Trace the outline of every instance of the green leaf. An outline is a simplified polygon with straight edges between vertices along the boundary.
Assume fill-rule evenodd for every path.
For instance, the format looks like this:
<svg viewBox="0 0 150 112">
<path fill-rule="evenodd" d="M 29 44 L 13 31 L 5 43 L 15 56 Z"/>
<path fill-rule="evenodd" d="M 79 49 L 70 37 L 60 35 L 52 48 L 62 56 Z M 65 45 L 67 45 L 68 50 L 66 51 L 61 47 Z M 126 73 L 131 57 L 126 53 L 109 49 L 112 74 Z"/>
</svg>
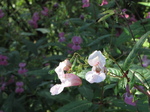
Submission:
<svg viewBox="0 0 150 112">
<path fill-rule="evenodd" d="M 108 10 L 104 12 L 99 15 L 101 17 L 96 21 L 98 22 L 102 21 L 106 19 L 112 15 L 114 14 L 114 10 Z"/>
<path fill-rule="evenodd" d="M 19 35 L 27 36 L 31 36 L 35 35 L 35 34 L 28 32 L 23 32 Z"/>
<path fill-rule="evenodd" d="M 93 41 L 89 44 L 87 45 L 90 46 L 94 45 L 100 42 L 100 40 L 102 40 L 103 39 L 111 36 L 111 34 L 106 34 L 108 35 L 104 35 L 100 37 L 99 37 Z"/>
<path fill-rule="evenodd" d="M 58 102 L 68 102 L 66 103 L 72 102 L 72 96 L 71 98 L 70 94 L 68 94 L 64 93 L 66 94 L 62 93 L 58 95 L 53 95 L 55 96 L 51 95 L 52 94 L 48 91 L 41 91 L 37 93 L 39 94 L 38 95 L 42 97 L 50 100 L 50 101 L 53 100 L 57 101 Z"/>
<path fill-rule="evenodd" d="M 4 103 L 2 107 L 3 108 L 5 112 L 13 112 L 13 107 L 14 95 L 16 94 L 13 93 L 12 92 Z"/>
<path fill-rule="evenodd" d="M 28 40 L 24 39 L 23 42 L 26 46 L 28 50 L 36 55 L 38 54 L 37 49 L 36 43 L 35 45 L 33 42 L 32 42 Z"/>
<path fill-rule="evenodd" d="M 138 2 L 138 4 L 140 4 L 146 6 L 150 6 L 150 2 Z"/>
<path fill-rule="evenodd" d="M 50 30 L 45 28 L 37 28 L 36 30 L 41 32 L 41 33 L 45 34 L 50 32 Z"/>
<path fill-rule="evenodd" d="M 145 35 L 145 29 L 150 29 L 150 19 L 142 19 L 144 20 L 140 20 L 130 25 L 130 28 L 132 32 L 135 37 L 138 36 L 136 37 L 141 37 L 144 33 Z M 123 32 L 122 32 L 120 36 L 119 36 L 115 42 L 115 46 L 116 45 L 120 47 L 120 45 L 121 45 L 126 42 L 129 42 L 132 38 L 131 31 L 129 35 L 127 32 L 128 31 L 125 32 L 126 31 Z M 127 26 L 126 28 L 122 28 L 122 29 L 127 30 L 129 31 L 129 29 Z M 143 26 L 144 24 L 144 28 Z"/>
<path fill-rule="evenodd" d="M 81 112 L 86 111 L 90 108 L 88 107 L 91 107 L 92 103 L 86 100 L 82 100 L 84 101 L 75 101 L 68 104 L 58 109 L 56 112 Z"/>
<path fill-rule="evenodd" d="M 78 89 L 81 94 L 88 100 L 91 101 L 93 97 L 94 93 L 93 95 L 93 91 L 90 87 L 90 86 L 83 85 L 78 88 Z"/>
<path fill-rule="evenodd" d="M 145 33 L 135 45 L 132 50 L 129 54 L 125 61 L 123 65 L 123 69 L 126 70 L 128 70 L 130 66 L 133 62 L 135 57 L 137 54 L 139 50 L 142 46 L 146 39 L 147 38 L 149 37 L 150 33 L 150 31 L 146 32 L 148 33 Z"/>
</svg>

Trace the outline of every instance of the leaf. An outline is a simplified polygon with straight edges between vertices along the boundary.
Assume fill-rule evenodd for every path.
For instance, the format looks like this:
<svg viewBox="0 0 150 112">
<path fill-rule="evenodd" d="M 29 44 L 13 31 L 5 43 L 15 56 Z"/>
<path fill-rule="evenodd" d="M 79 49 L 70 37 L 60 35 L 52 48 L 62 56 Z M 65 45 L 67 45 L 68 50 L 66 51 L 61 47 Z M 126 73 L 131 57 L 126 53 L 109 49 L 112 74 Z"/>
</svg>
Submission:
<svg viewBox="0 0 150 112">
<path fill-rule="evenodd" d="M 37 28 L 36 30 L 41 32 L 41 33 L 45 34 L 50 32 L 50 30 L 45 28 Z"/>
<path fill-rule="evenodd" d="M 146 39 L 146 37 L 147 39 L 150 34 L 150 31 L 146 32 L 148 33 L 145 33 L 135 45 L 132 50 L 129 54 L 125 61 L 123 65 L 123 69 L 126 70 L 128 70 L 130 66 L 133 62 L 135 57 L 137 54 L 139 50 L 142 46 Z"/>
<path fill-rule="evenodd" d="M 27 36 L 31 36 L 35 35 L 35 34 L 28 32 L 23 32 L 19 35 Z"/>
<path fill-rule="evenodd" d="M 28 50 L 36 55 L 38 54 L 37 49 L 36 43 L 35 45 L 33 42 L 32 42 L 28 40 L 24 39 L 23 42 L 26 46 Z"/>
<path fill-rule="evenodd" d="M 111 34 L 106 34 L 108 35 L 104 35 L 100 37 L 99 37 L 93 41 L 89 44 L 87 45 L 90 46 L 94 45 L 100 42 L 100 40 L 102 40 L 103 39 L 111 36 Z"/>
<path fill-rule="evenodd" d="M 91 101 L 93 97 L 94 93 L 93 95 L 93 91 L 90 87 L 90 86 L 83 85 L 78 88 L 78 89 L 81 94 L 88 100 Z"/>
<path fill-rule="evenodd" d="M 58 109 L 56 112 L 82 112 L 88 110 L 90 106 L 91 108 L 92 104 L 92 103 L 86 100 L 81 100 L 83 101 L 75 101 L 68 104 Z"/>
<path fill-rule="evenodd" d="M 145 29 L 150 29 L 150 19 L 145 19 L 138 21 L 130 25 L 130 28 L 134 36 L 136 36 L 141 37 L 144 33 L 145 35 Z M 120 44 L 121 45 L 126 42 L 128 42 L 132 39 L 131 32 L 130 34 L 126 33 L 128 31 L 124 32 L 126 31 L 122 32 L 120 36 L 118 37 L 115 43 L 115 45 L 119 46 L 120 48 Z M 129 31 L 129 28 L 127 27 L 125 28 L 121 28 L 124 29 L 125 31 L 125 29 Z M 143 25 L 142 24 L 144 24 L 144 28 Z M 145 24 L 143 23 L 146 22 Z"/>
<path fill-rule="evenodd" d="M 54 95 L 50 95 L 52 94 L 48 91 L 42 91 L 38 92 L 38 95 L 42 97 L 50 100 L 54 100 L 58 102 L 69 102 L 67 103 L 72 102 L 72 96 L 71 98 L 70 94 L 66 94 L 62 93 L 58 95 L 52 96 Z"/>
<path fill-rule="evenodd" d="M 13 93 L 12 92 L 4 103 L 2 107 L 3 109 L 4 107 L 4 111 L 7 112 L 13 112 L 13 107 L 14 95 L 16 94 Z"/>
<path fill-rule="evenodd" d="M 146 6 L 150 6 L 150 2 L 138 2 L 138 4 L 140 4 Z"/>
<path fill-rule="evenodd" d="M 97 19 L 97 23 L 98 22 L 102 21 L 106 19 L 112 15 L 114 14 L 114 10 L 108 10 L 104 12 L 99 15 L 100 17 L 101 18 Z"/>
</svg>

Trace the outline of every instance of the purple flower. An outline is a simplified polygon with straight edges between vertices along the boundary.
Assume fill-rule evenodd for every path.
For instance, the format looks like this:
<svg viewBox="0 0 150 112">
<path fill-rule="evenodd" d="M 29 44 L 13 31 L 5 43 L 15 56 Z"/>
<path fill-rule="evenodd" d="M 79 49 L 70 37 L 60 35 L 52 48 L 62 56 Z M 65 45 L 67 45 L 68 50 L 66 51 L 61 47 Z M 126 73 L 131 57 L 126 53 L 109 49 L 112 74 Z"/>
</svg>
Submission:
<svg viewBox="0 0 150 112">
<path fill-rule="evenodd" d="M 16 82 L 16 86 L 19 87 L 23 87 L 24 83 L 20 81 L 21 82 Z"/>
<path fill-rule="evenodd" d="M 81 14 L 79 18 L 83 20 L 84 20 L 84 15 Z"/>
<path fill-rule="evenodd" d="M 134 101 L 134 99 L 133 95 L 126 93 L 124 94 L 125 100 L 124 98 L 125 103 L 133 106 L 136 106 L 136 102 L 138 101 Z"/>
<path fill-rule="evenodd" d="M 146 55 L 145 54 L 142 58 L 143 63 L 142 64 L 143 67 L 147 67 L 150 63 L 150 60 L 148 59 Z"/>
<path fill-rule="evenodd" d="M 33 22 L 34 21 L 38 21 L 40 19 L 39 14 L 38 12 L 35 12 L 32 17 Z"/>
<path fill-rule="evenodd" d="M 64 37 L 65 34 L 66 33 L 63 32 L 59 33 L 59 42 L 63 42 L 67 39 Z"/>
<path fill-rule="evenodd" d="M 83 2 L 82 8 L 89 7 L 90 5 L 89 0 L 82 0 L 82 4 Z"/>
<path fill-rule="evenodd" d="M 72 49 L 76 51 L 76 50 L 80 50 L 81 48 L 79 44 L 76 45 L 75 43 L 72 47 Z"/>
<path fill-rule="evenodd" d="M 101 4 L 99 5 L 101 6 L 109 4 L 108 3 L 108 1 L 107 0 L 103 0 Z"/>
<path fill-rule="evenodd" d="M 5 14 L 4 13 L 1 8 L 0 11 L 0 18 L 4 17 Z"/>
<path fill-rule="evenodd" d="M 60 37 L 59 40 L 59 42 L 63 42 L 67 39 L 64 37 Z"/>
<path fill-rule="evenodd" d="M 57 4 L 56 2 L 53 6 L 54 8 L 58 8 L 59 6 L 58 2 Z"/>
<path fill-rule="evenodd" d="M 48 16 L 49 9 L 45 7 L 42 9 L 45 9 L 41 11 L 41 14 L 45 16 Z"/>
<path fill-rule="evenodd" d="M 31 26 L 34 28 L 38 28 L 38 26 L 37 22 L 31 19 L 31 20 L 28 21 L 28 22 L 30 25 Z"/>
<path fill-rule="evenodd" d="M 5 112 L 2 110 L 0 110 L 0 112 Z"/>
<path fill-rule="evenodd" d="M 59 35 L 59 37 L 64 37 L 65 33 L 64 32 L 60 32 Z"/>
<path fill-rule="evenodd" d="M 134 101 L 134 98 L 130 91 L 129 85 L 127 85 L 126 88 L 126 93 L 124 93 L 123 97 L 124 95 L 124 102 L 127 104 L 134 106 L 136 106 L 137 101 Z"/>
<path fill-rule="evenodd" d="M 82 42 L 82 38 L 78 36 L 74 36 L 72 39 L 73 44 L 81 44 Z"/>
<path fill-rule="evenodd" d="M 26 64 L 27 63 L 19 63 L 19 67 L 20 67 L 18 71 L 19 74 L 24 74 L 25 76 L 27 71 L 29 71 L 25 68 Z"/>
<path fill-rule="evenodd" d="M 19 63 L 19 67 L 22 68 L 26 66 L 26 63 Z"/>
<path fill-rule="evenodd" d="M 8 57 L 3 55 L 0 55 L 0 65 L 8 65 L 8 62 L 7 61 Z"/>
<path fill-rule="evenodd" d="M 4 91 L 6 86 L 6 82 L 4 82 L 1 84 L 0 91 Z"/>
<path fill-rule="evenodd" d="M 24 89 L 21 87 L 17 87 L 15 90 L 16 93 L 20 93 L 24 92 Z"/>
</svg>

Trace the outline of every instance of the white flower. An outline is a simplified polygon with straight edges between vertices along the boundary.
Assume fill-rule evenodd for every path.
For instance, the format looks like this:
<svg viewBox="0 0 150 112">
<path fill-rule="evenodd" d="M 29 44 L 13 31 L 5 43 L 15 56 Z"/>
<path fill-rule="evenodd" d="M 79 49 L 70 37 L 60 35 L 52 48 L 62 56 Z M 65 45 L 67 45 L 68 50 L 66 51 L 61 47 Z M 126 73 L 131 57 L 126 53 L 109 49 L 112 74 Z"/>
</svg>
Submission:
<svg viewBox="0 0 150 112">
<path fill-rule="evenodd" d="M 105 81 L 106 76 L 105 74 L 106 70 L 105 66 L 106 62 L 106 60 L 104 56 L 101 52 L 102 51 L 97 51 L 97 50 L 95 51 L 89 56 L 88 61 L 89 65 L 93 66 L 92 67 L 92 70 L 86 73 L 85 78 L 88 82 L 93 83 L 98 83 L 103 81 L 104 79 Z"/>
</svg>

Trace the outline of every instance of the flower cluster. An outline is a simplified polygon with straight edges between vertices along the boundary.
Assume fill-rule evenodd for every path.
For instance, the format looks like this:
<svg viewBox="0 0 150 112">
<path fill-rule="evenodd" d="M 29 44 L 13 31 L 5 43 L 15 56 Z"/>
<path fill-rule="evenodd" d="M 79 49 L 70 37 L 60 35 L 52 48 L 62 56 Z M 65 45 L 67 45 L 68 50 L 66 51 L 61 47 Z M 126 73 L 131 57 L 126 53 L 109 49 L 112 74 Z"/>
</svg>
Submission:
<svg viewBox="0 0 150 112">
<path fill-rule="evenodd" d="M 40 19 L 39 14 L 38 12 L 35 12 L 32 17 L 32 19 L 27 22 L 34 28 L 38 28 L 38 23 L 36 22 Z"/>
<path fill-rule="evenodd" d="M 19 67 L 20 67 L 18 71 L 19 75 L 20 74 L 26 75 L 26 72 L 29 71 L 25 68 L 26 64 L 27 63 L 19 63 Z"/>
<path fill-rule="evenodd" d="M 16 87 L 15 92 L 18 93 L 22 93 L 24 90 L 23 85 L 25 84 L 22 82 L 16 82 Z"/>
<path fill-rule="evenodd" d="M 86 73 L 85 78 L 88 82 L 93 83 L 98 83 L 104 80 L 105 80 L 106 76 L 105 74 L 106 72 L 105 63 L 106 65 L 106 60 L 104 56 L 101 52 L 102 51 L 97 51 L 97 50 L 95 51 L 89 56 L 88 61 L 89 65 L 92 66 L 92 70 Z"/>
<path fill-rule="evenodd" d="M 37 23 L 39 19 L 40 21 L 40 13 L 38 12 L 34 12 L 34 13 L 31 20 L 28 21 L 28 22 L 30 25 L 31 26 L 34 28 L 38 28 L 38 23 Z M 42 9 L 41 13 L 43 16 L 48 16 L 49 12 L 49 9 L 45 7 L 43 7 L 43 11 Z"/>
<path fill-rule="evenodd" d="M 57 84 L 55 85 L 50 89 L 51 95 L 55 95 L 59 94 L 63 91 L 65 87 L 77 86 L 82 84 L 82 82 L 80 78 L 76 75 L 71 73 L 66 73 L 65 75 L 64 71 L 68 71 L 71 67 L 71 64 L 69 60 L 64 60 L 64 61 L 59 63 L 59 65 L 55 70 L 56 74 L 57 73 L 59 80 L 60 78 L 61 84 Z"/>
<path fill-rule="evenodd" d="M 61 84 L 57 84 L 53 86 L 50 90 L 51 94 L 54 95 L 60 94 L 64 89 L 65 87 L 76 86 L 81 85 L 82 83 L 81 79 L 76 75 L 71 73 L 66 73 L 65 75 L 64 71 L 69 71 L 69 70 L 71 67 L 72 66 L 69 60 L 66 59 L 65 61 L 61 62 L 60 62 L 58 67 L 56 67 L 55 72 L 57 73 L 59 80 L 60 78 Z M 105 72 L 106 74 L 106 67 L 105 69 L 106 60 L 102 53 L 101 52 L 96 50 L 97 51 L 95 51 L 89 56 L 88 61 L 89 65 L 93 66 L 92 67 L 92 71 L 87 72 L 85 76 L 85 78 L 88 82 L 93 83 L 99 83 L 103 81 L 106 77 Z"/>
<path fill-rule="evenodd" d="M 1 8 L 0 10 L 0 18 L 4 17 L 5 14 L 2 10 Z"/>
<path fill-rule="evenodd" d="M 7 62 L 8 58 L 9 57 L 2 55 L 0 55 L 0 65 L 5 65 L 3 66 L 8 65 L 8 60 Z"/>
</svg>

